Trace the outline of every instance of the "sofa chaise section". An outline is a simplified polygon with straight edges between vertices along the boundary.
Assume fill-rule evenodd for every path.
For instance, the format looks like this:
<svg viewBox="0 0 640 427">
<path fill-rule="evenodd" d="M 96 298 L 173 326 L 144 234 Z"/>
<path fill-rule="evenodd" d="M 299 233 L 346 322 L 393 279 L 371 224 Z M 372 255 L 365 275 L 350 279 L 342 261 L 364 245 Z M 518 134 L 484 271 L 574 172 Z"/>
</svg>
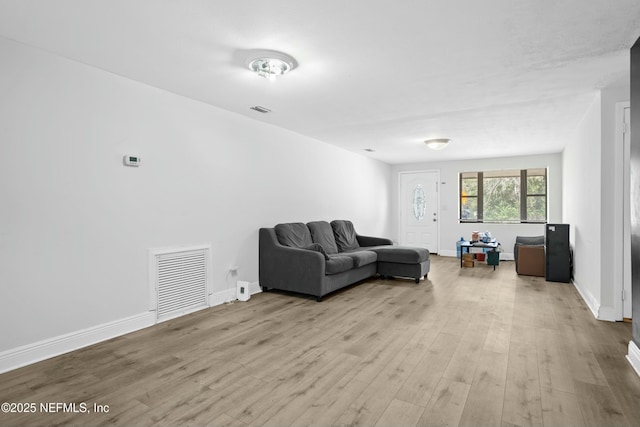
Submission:
<svg viewBox="0 0 640 427">
<path fill-rule="evenodd" d="M 389 247 L 381 247 L 374 249 L 378 256 L 378 272 L 383 278 L 397 276 L 414 278 L 416 284 L 419 283 L 421 277 L 428 278 L 428 273 L 430 270 L 430 255 L 428 250 L 423 248 L 395 246 Z"/>
</svg>

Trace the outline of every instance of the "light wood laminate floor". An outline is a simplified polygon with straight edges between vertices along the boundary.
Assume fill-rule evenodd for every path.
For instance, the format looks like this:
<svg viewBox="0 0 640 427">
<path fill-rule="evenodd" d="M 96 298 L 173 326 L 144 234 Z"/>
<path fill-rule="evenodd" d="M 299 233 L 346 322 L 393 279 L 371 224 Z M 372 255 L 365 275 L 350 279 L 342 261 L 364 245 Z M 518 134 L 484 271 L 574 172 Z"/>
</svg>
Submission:
<svg viewBox="0 0 640 427">
<path fill-rule="evenodd" d="M 251 426 L 640 426 L 640 379 L 624 358 L 631 335 L 630 324 L 596 321 L 572 285 L 515 275 L 513 262 L 504 262 L 495 270 L 485 265 L 461 270 L 456 258 L 433 257 L 429 280 L 415 284 L 413 280 L 369 280 L 329 296 L 318 304 L 314 299 L 275 292 L 254 295 L 249 302 L 228 304 L 202 311 L 11 372 L 0 375 L 0 402 L 33 403 L 67 403 L 86 404 L 90 413 L 32 413 L 14 414 L 0 413 L 0 425 L 74 425 L 169 426 L 184 425 Z M 94 413 L 94 404 L 109 406 L 109 413 Z"/>
</svg>

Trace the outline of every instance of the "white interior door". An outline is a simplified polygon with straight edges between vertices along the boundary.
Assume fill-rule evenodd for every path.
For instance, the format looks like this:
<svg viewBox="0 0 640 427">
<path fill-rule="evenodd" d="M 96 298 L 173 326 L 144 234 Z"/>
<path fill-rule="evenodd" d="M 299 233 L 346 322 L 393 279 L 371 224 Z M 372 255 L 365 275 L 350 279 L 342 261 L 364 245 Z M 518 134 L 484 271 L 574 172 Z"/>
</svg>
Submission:
<svg viewBox="0 0 640 427">
<path fill-rule="evenodd" d="M 432 253 L 438 253 L 439 232 L 439 199 L 438 195 L 439 171 L 424 171 L 422 172 L 414 172 L 400 173 L 400 221 L 399 232 L 401 245 L 424 247 Z"/>
</svg>

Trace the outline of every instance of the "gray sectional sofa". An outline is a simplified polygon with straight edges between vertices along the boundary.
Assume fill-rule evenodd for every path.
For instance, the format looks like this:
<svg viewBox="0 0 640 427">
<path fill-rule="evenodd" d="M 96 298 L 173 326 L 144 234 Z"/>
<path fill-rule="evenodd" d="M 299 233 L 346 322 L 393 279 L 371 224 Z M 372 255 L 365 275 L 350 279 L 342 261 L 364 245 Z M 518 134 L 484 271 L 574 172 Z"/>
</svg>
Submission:
<svg viewBox="0 0 640 427">
<path fill-rule="evenodd" d="M 427 278 L 430 267 L 429 251 L 423 248 L 393 246 L 391 239 L 358 235 L 350 221 L 337 220 L 330 223 L 323 221 L 279 224 L 272 228 L 261 228 L 259 232 L 259 283 L 263 290 L 276 289 L 300 293 L 315 296 L 318 301 L 325 295 L 344 287 L 378 274 L 384 278 L 388 276 L 411 277 L 418 283 L 421 277 Z"/>
</svg>

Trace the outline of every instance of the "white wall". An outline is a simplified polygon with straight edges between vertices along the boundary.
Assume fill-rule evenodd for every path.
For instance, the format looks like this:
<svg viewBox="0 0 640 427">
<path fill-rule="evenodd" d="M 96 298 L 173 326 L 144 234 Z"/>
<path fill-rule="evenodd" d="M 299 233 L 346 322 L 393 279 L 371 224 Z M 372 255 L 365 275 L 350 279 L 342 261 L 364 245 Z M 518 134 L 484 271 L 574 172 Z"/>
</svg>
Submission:
<svg viewBox="0 0 640 427">
<path fill-rule="evenodd" d="M 604 88 L 598 95 L 594 103 L 564 154 L 565 163 L 573 163 L 570 186 L 577 189 L 573 194 L 583 202 L 583 206 L 599 207 L 598 216 L 592 212 L 584 213 L 579 208 L 568 211 L 581 227 L 576 229 L 576 252 L 588 254 L 589 259 L 584 259 L 581 264 L 576 263 L 576 284 L 598 318 L 605 320 L 621 320 L 620 306 L 620 293 L 617 289 L 621 289 L 622 269 L 621 259 L 622 235 L 616 227 L 621 224 L 622 210 L 620 192 L 620 175 L 622 168 L 621 150 L 616 145 L 616 103 L 629 100 L 630 94 L 629 86 Z M 581 186 L 584 172 L 577 171 L 587 165 L 586 169 L 591 170 L 587 179 L 599 183 L 599 199 L 593 195 L 594 187 L 588 189 Z M 587 227 L 598 235 L 597 239 L 593 237 L 589 240 L 580 238 L 582 233 Z M 591 276 L 597 272 L 592 265 L 594 259 L 599 260 L 600 276 Z M 578 156 L 586 156 L 582 166 L 575 163 Z"/>
<path fill-rule="evenodd" d="M 601 301 L 601 282 L 602 274 L 600 254 L 601 250 L 602 187 L 601 182 L 601 96 L 599 92 L 594 95 L 593 103 L 585 115 L 574 135 L 568 142 L 563 153 L 564 184 L 563 189 L 563 222 L 570 224 L 570 233 L 571 245 L 574 250 L 574 283 L 596 315 Z"/>
<path fill-rule="evenodd" d="M 390 166 L 326 144 L 50 54 L 0 38 L 0 300 L 0 353 L 148 311 L 147 257 L 149 248 L 212 243 L 214 293 L 235 288 L 235 278 L 229 275 L 228 266 L 239 265 L 239 280 L 258 281 L 258 228 L 282 222 L 345 218 L 353 220 L 359 233 L 389 236 Z M 142 156 L 144 164 L 138 168 L 123 167 L 122 158 L 126 153 Z"/>
<path fill-rule="evenodd" d="M 392 197 L 393 205 L 391 213 L 392 224 L 398 224 L 399 207 L 398 196 L 399 183 L 397 174 L 404 171 L 439 170 L 441 183 L 439 225 L 439 253 L 444 255 L 455 256 L 456 242 L 462 237 L 470 239 L 472 230 L 484 231 L 489 230 L 499 241 L 504 251 L 500 258 L 507 259 L 512 258 L 513 246 L 517 235 L 529 236 L 544 235 L 544 226 L 540 224 L 478 224 L 458 223 L 458 176 L 460 172 L 509 169 L 518 169 L 548 167 L 548 190 L 549 222 L 560 222 L 562 218 L 562 160 L 561 153 L 544 155 L 502 158 L 423 163 L 393 166 L 392 171 L 394 182 L 392 186 Z M 394 228 L 394 239 L 398 240 L 398 229 Z"/>
<path fill-rule="evenodd" d="M 622 223 L 621 175 L 623 158 L 620 147 L 616 147 L 617 135 L 616 104 L 630 99 L 630 87 L 626 86 L 606 88 L 595 93 L 593 103 L 563 153 L 564 177 L 564 221 L 572 225 L 571 242 L 574 249 L 574 283 L 596 317 L 603 320 L 622 320 L 621 304 L 622 254 L 623 236 L 619 229 Z"/>
</svg>

